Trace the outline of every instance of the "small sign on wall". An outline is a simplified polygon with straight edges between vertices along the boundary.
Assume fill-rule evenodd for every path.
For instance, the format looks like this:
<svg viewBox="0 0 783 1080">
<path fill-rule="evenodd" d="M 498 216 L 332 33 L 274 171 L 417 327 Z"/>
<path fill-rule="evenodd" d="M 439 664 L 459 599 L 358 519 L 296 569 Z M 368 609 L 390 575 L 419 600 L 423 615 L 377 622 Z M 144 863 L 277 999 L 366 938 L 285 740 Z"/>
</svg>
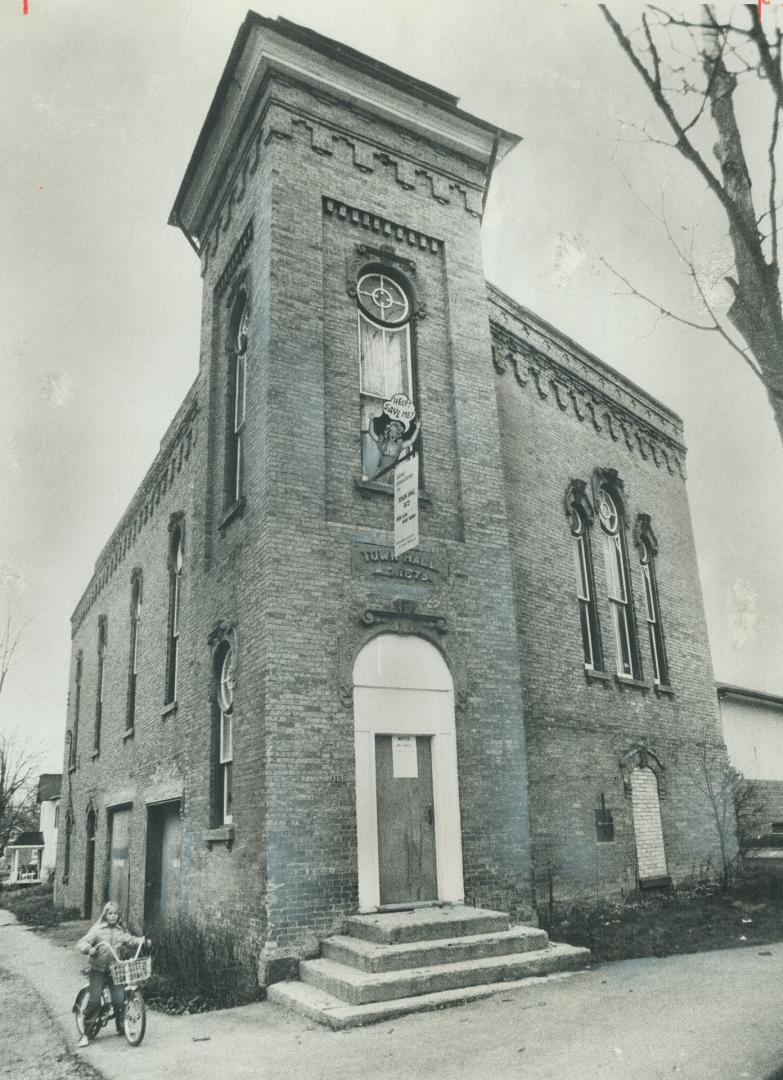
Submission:
<svg viewBox="0 0 783 1080">
<path fill-rule="evenodd" d="M 418 778 L 418 772 L 416 736 L 392 736 L 392 778 Z"/>
</svg>

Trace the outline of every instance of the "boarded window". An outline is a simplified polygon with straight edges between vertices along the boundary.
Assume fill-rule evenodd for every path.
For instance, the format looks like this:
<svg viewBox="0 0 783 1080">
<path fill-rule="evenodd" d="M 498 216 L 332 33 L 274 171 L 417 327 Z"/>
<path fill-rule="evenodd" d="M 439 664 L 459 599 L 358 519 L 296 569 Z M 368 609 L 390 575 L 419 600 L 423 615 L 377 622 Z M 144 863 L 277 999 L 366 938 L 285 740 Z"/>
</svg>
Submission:
<svg viewBox="0 0 783 1080">
<path fill-rule="evenodd" d="M 651 769 L 637 767 L 632 772 L 631 781 L 633 816 L 636 844 L 639 880 L 643 883 L 667 878 L 667 871 L 658 790 L 657 778 Z"/>
</svg>

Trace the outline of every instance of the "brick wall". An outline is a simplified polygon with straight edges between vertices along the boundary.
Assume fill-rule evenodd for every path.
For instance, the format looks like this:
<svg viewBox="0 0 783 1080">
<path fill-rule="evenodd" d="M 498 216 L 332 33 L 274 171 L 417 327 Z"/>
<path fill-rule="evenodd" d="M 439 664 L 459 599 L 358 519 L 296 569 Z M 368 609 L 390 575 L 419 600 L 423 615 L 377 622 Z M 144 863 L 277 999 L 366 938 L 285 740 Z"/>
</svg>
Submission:
<svg viewBox="0 0 783 1080">
<path fill-rule="evenodd" d="M 162 443 L 160 454 L 103 553 L 73 620 L 73 653 L 83 652 L 80 730 L 75 768 L 66 770 L 61 820 L 72 817 L 70 872 L 63 880 L 65 829 L 61 829 L 57 896 L 64 904 L 83 902 L 87 813 L 97 811 L 95 913 L 106 892 L 109 812 L 132 807 L 131 922 L 143 921 L 148 808 L 178 799 L 182 824 L 181 903 L 194 916 L 226 923 L 263 946 L 267 960 L 307 954 L 358 905 L 358 871 L 351 669 L 358 651 L 379 630 L 425 636 L 441 651 L 454 679 L 465 900 L 533 918 L 532 882 L 561 896 L 632 889 L 637 867 L 629 778 L 648 750 L 657 762 L 667 866 L 676 879 L 698 871 L 714 845 L 707 816 L 684 779 L 701 731 L 721 743 L 683 477 L 684 452 L 678 418 L 498 293 L 487 294 L 480 249 L 481 171 L 476 162 L 287 79 L 267 80 L 206 214 L 202 237 L 203 315 L 199 378 Z M 596 467 L 613 467 L 624 482 L 629 517 L 649 513 L 659 541 L 658 576 L 671 675 L 671 691 L 652 688 L 645 639 L 640 642 L 647 674 L 634 685 L 584 676 L 565 493 L 570 479 L 589 480 Z M 379 575 L 368 556 L 393 542 L 390 492 L 361 482 L 356 277 L 363 265 L 389 265 L 411 291 L 417 398 L 422 424 L 421 567 L 406 561 Z M 213 649 L 223 639 L 235 649 L 233 827 L 211 831 Z M 226 494 L 226 448 L 230 430 L 231 313 L 241 289 L 249 300 L 244 488 L 238 504 Z M 165 710 L 168 525 L 180 513 L 185 527 L 178 701 Z M 134 734 L 126 736 L 131 571 L 138 566 L 144 580 Z M 96 695 L 98 619 L 108 624 L 103 729 L 99 755 L 89 749 L 89 716 Z M 602 806 L 614 817 L 614 840 L 596 843 L 595 810 Z M 634 604 L 641 625 L 643 596 L 637 552 L 629 538 Z M 607 658 L 612 654 L 606 605 L 600 612 Z"/>
<path fill-rule="evenodd" d="M 716 763 L 725 761 L 686 491 L 681 423 L 676 416 L 532 314 L 491 289 L 495 373 L 514 560 L 522 678 L 525 687 L 533 843 L 539 902 L 552 884 L 556 897 L 597 896 L 635 888 L 637 867 L 629 782 L 632 751 L 649 747 L 660 761 L 661 811 L 668 873 L 679 881 L 719 866 L 717 838 L 706 800 L 690 776 L 698 778 L 700 749 L 705 740 Z M 629 526 L 627 534 L 628 563 L 643 674 L 635 683 L 615 679 L 616 655 L 598 520 L 591 530 L 598 610 L 607 677 L 590 679 L 585 672 L 576 593 L 573 541 L 563 499 L 571 479 L 585 480 L 588 492 L 595 469 L 615 469 L 622 483 Z M 656 565 L 662 622 L 669 664 L 669 689 L 654 686 L 646 628 L 643 578 L 632 529 L 640 513 L 649 515 L 658 543 Z M 597 844 L 593 818 L 603 796 L 615 819 L 615 842 Z"/>
</svg>

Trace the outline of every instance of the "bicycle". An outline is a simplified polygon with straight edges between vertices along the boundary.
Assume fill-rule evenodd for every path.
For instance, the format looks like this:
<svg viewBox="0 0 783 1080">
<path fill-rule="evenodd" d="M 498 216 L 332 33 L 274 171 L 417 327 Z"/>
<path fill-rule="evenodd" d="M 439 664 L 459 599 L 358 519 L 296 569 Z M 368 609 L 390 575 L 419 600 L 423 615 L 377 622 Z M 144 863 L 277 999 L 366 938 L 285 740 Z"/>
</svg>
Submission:
<svg viewBox="0 0 783 1080">
<path fill-rule="evenodd" d="M 123 986 L 125 993 L 123 1028 L 127 1042 L 135 1048 L 142 1042 L 146 1028 L 146 1008 L 140 984 L 151 976 L 151 956 L 139 956 L 144 940 L 139 942 L 134 958 L 122 961 L 109 945 L 116 962 L 110 965 L 111 980 L 118 986 Z M 89 998 L 89 985 L 79 989 L 72 1008 L 80 1037 L 94 1038 L 101 1029 L 116 1017 L 108 985 L 104 985 L 98 1013 L 89 1025 L 85 1025 L 84 1014 Z"/>
</svg>

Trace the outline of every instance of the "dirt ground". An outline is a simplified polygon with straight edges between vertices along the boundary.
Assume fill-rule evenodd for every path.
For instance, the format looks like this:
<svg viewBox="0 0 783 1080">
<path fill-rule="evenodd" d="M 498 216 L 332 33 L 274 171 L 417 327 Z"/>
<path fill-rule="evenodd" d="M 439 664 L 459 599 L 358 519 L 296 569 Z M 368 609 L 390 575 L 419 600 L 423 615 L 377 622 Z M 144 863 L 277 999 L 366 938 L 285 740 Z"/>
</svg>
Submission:
<svg viewBox="0 0 783 1080">
<path fill-rule="evenodd" d="M 597 960 L 608 961 L 647 957 L 660 957 L 731 948 L 753 948 L 783 941 L 783 898 L 777 896 L 759 900 L 737 899 L 713 891 L 705 894 L 669 893 L 639 901 L 572 909 L 559 916 L 547 928 L 553 939 L 589 947 Z"/>
<path fill-rule="evenodd" d="M 69 1050 L 59 1028 L 40 997 L 22 978 L 0 967 L 0 1044 L 3 1048 L 0 1064 L 0 1076 L 9 1080 L 100 1080 L 101 1076 L 85 1061 Z"/>
</svg>

